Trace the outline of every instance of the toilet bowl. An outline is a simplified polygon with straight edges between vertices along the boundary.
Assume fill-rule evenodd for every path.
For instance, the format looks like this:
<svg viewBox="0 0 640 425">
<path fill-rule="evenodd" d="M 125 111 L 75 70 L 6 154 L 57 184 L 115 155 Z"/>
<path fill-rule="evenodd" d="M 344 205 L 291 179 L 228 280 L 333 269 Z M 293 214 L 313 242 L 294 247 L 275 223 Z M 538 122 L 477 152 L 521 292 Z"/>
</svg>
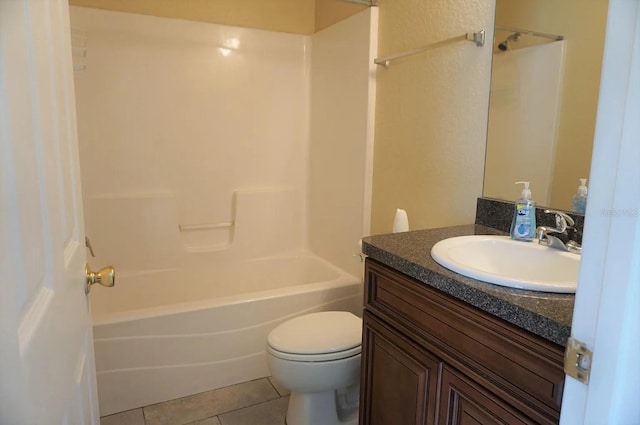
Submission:
<svg viewBox="0 0 640 425">
<path fill-rule="evenodd" d="M 330 311 L 309 314 L 297 317 L 281 324 L 268 335 L 267 358 L 272 376 L 282 385 L 291 391 L 286 420 L 288 425 L 356 425 L 358 421 L 358 408 L 362 320 L 349 312 Z"/>
</svg>

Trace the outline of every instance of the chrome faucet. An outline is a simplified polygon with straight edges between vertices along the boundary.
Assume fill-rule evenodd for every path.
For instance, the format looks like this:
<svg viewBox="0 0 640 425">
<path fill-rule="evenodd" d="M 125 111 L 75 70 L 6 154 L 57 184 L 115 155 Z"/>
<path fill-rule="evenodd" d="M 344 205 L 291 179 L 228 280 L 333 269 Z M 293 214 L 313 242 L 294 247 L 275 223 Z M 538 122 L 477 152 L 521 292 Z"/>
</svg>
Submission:
<svg viewBox="0 0 640 425">
<path fill-rule="evenodd" d="M 555 214 L 556 227 L 542 226 L 538 226 L 536 229 L 536 234 L 535 238 L 539 244 L 548 246 L 548 247 L 565 251 L 577 254 L 581 254 L 581 245 L 575 241 L 569 240 L 566 244 L 559 238 L 550 234 L 550 233 L 554 233 L 566 235 L 568 239 L 567 229 L 572 228 L 576 224 L 570 216 L 563 212 L 555 210 L 544 209 L 544 212 L 550 214 Z"/>
</svg>

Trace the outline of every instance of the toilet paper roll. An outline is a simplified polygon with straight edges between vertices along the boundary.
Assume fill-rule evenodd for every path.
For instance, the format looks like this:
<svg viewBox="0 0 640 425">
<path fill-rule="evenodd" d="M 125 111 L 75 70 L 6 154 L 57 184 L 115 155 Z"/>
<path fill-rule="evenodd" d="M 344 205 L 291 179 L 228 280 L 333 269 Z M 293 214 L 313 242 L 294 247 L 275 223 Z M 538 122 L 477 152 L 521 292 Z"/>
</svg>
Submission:
<svg viewBox="0 0 640 425">
<path fill-rule="evenodd" d="M 396 212 L 393 224 L 393 233 L 404 232 L 409 231 L 409 226 L 407 212 L 402 209 L 397 209 Z"/>
</svg>

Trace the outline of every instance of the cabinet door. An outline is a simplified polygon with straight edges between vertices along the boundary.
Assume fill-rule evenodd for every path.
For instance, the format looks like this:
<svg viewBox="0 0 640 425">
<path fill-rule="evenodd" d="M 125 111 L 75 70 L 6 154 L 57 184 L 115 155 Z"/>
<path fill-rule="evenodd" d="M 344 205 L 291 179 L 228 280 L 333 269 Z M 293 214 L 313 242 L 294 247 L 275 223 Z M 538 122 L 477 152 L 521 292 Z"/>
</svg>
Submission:
<svg viewBox="0 0 640 425">
<path fill-rule="evenodd" d="M 534 424 L 535 422 L 526 418 L 519 412 L 455 370 L 445 366 L 442 372 L 442 382 L 438 425 L 493 425 L 497 424 L 506 425 Z"/>
<path fill-rule="evenodd" d="M 430 425 L 435 423 L 437 381 L 442 365 L 440 360 L 420 349 L 409 339 L 376 319 L 369 313 L 365 311 L 364 318 L 362 382 L 361 381 L 362 395 L 360 425 Z"/>
</svg>

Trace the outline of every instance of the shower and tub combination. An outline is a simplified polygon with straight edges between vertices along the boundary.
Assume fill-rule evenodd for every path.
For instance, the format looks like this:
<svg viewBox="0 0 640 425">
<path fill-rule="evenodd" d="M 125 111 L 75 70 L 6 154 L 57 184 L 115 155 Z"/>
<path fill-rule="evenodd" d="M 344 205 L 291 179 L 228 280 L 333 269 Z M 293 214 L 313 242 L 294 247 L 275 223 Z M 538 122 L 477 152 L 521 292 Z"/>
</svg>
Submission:
<svg viewBox="0 0 640 425">
<path fill-rule="evenodd" d="M 92 288 L 91 296 L 100 411 L 101 416 L 270 375 L 265 354 L 267 335 L 282 322 L 304 314 L 335 309 L 361 314 L 362 270 L 358 241 L 369 228 L 374 89 L 377 15 L 372 7 L 311 36 L 273 32 L 83 8 L 71 7 L 71 23 L 82 45 L 74 62 L 78 125 L 86 232 L 96 253 L 91 265 L 112 264 L 118 272 L 115 288 Z M 97 159 L 110 166 L 98 172 L 88 165 Z"/>
</svg>

